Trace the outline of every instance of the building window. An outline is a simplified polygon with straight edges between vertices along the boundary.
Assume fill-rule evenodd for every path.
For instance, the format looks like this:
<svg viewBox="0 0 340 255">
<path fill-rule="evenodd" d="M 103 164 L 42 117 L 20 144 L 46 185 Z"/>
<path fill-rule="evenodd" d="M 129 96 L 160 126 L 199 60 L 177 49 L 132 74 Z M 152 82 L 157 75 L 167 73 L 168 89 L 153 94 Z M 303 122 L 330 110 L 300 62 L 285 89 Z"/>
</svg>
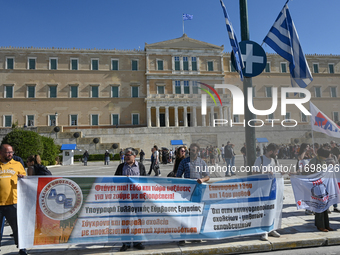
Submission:
<svg viewBox="0 0 340 255">
<path fill-rule="evenodd" d="M 70 60 L 70 64 L 71 70 L 78 70 L 78 59 L 76 58 L 71 58 Z"/>
<path fill-rule="evenodd" d="M 286 98 L 289 98 L 289 94 L 290 93 L 286 92 Z"/>
<path fill-rule="evenodd" d="M 70 122 L 71 126 L 77 126 L 78 124 L 78 115 L 70 115 Z"/>
<path fill-rule="evenodd" d="M 189 81 L 184 81 L 184 94 L 190 94 L 190 92 Z"/>
<path fill-rule="evenodd" d="M 338 122 L 339 120 L 339 112 L 333 112 L 333 120 L 334 122 Z"/>
<path fill-rule="evenodd" d="M 57 98 L 57 86 L 55 85 L 50 85 L 49 88 L 49 98 Z"/>
<path fill-rule="evenodd" d="M 286 112 L 285 119 L 286 120 L 292 119 L 291 118 L 291 113 L 290 112 Z M 286 121 L 289 122 L 291 121 Z"/>
<path fill-rule="evenodd" d="M 192 93 L 194 94 L 198 94 L 198 86 L 197 81 L 193 81 L 192 84 L 192 91 L 193 89 Z"/>
<path fill-rule="evenodd" d="M 303 113 L 301 111 L 301 122 L 307 122 L 307 116 Z"/>
<path fill-rule="evenodd" d="M 188 57 L 183 57 L 183 70 L 188 71 L 189 70 L 189 66 Z"/>
<path fill-rule="evenodd" d="M 265 87 L 266 96 L 267 98 L 271 98 L 272 96 L 272 87 Z"/>
<path fill-rule="evenodd" d="M 317 63 L 313 63 L 313 73 L 319 73 L 319 64 Z"/>
<path fill-rule="evenodd" d="M 268 122 L 272 122 L 269 120 L 273 120 L 274 118 L 274 114 L 272 113 L 268 115 Z"/>
<path fill-rule="evenodd" d="M 26 124 L 29 128 L 30 127 L 34 126 L 34 115 L 27 115 L 26 121 L 27 120 Z"/>
<path fill-rule="evenodd" d="M 111 62 L 111 70 L 115 70 L 118 71 L 119 69 L 119 60 L 115 59 L 112 59 Z"/>
<path fill-rule="evenodd" d="M 99 70 L 99 59 L 91 59 L 91 70 Z"/>
<path fill-rule="evenodd" d="M 137 71 L 138 69 L 138 60 L 133 60 L 131 61 L 132 71 Z"/>
<path fill-rule="evenodd" d="M 78 86 L 76 85 L 71 85 L 70 88 L 70 97 L 73 98 L 78 98 Z"/>
<path fill-rule="evenodd" d="M 5 85 L 4 88 L 4 98 L 13 98 L 13 87 L 15 86 L 11 85 Z"/>
<path fill-rule="evenodd" d="M 49 124 L 48 122 L 49 126 L 56 126 L 56 116 L 54 113 L 53 115 L 49 115 Z"/>
<path fill-rule="evenodd" d="M 3 119 L 4 127 L 12 127 L 12 116 L 10 115 L 4 115 Z"/>
<path fill-rule="evenodd" d="M 334 64 L 328 64 L 329 69 L 329 73 L 332 74 L 334 74 Z"/>
<path fill-rule="evenodd" d="M 233 115 L 233 119 L 234 123 L 238 123 L 239 121 L 239 115 Z"/>
<path fill-rule="evenodd" d="M 231 61 L 229 61 L 230 68 L 230 72 L 236 72 L 236 70 L 233 65 Z"/>
<path fill-rule="evenodd" d="M 99 124 L 99 115 L 97 114 L 92 114 L 91 117 L 91 125 L 94 126 L 98 126 Z"/>
<path fill-rule="evenodd" d="M 281 65 L 281 73 L 287 73 L 287 63 L 286 62 L 282 62 Z"/>
<path fill-rule="evenodd" d="M 131 89 L 131 96 L 134 98 L 138 98 L 139 96 L 139 87 L 137 86 L 132 86 Z"/>
<path fill-rule="evenodd" d="M 268 62 L 266 63 L 265 72 L 268 73 L 271 71 L 270 65 L 270 62 Z"/>
<path fill-rule="evenodd" d="M 157 60 L 157 70 L 162 71 L 163 69 L 163 60 Z"/>
<path fill-rule="evenodd" d="M 132 125 L 139 125 L 139 114 L 132 114 Z"/>
<path fill-rule="evenodd" d="M 165 86 L 157 86 L 157 94 L 165 94 Z"/>
<path fill-rule="evenodd" d="M 179 57 L 175 56 L 177 57 L 174 57 L 175 65 L 175 70 L 178 71 L 180 70 L 180 62 Z"/>
<path fill-rule="evenodd" d="M 35 98 L 35 85 L 28 85 L 27 88 L 27 98 Z"/>
<path fill-rule="evenodd" d="M 119 125 L 119 114 L 112 114 L 112 125 Z"/>
<path fill-rule="evenodd" d="M 58 59 L 56 58 L 50 58 L 49 65 L 49 69 L 52 70 L 57 70 L 57 65 Z"/>
<path fill-rule="evenodd" d="M 99 86 L 91 86 L 91 97 L 94 98 L 98 98 L 99 96 Z"/>
<path fill-rule="evenodd" d="M 114 98 L 118 98 L 119 96 L 119 86 L 112 86 L 111 89 L 111 97 Z"/>
<path fill-rule="evenodd" d="M 191 61 L 192 59 L 192 71 L 197 71 L 197 58 L 196 57 L 192 57 Z"/>
<path fill-rule="evenodd" d="M 321 96 L 321 87 L 315 87 L 315 97 L 320 98 Z"/>
<path fill-rule="evenodd" d="M 208 67 L 208 71 L 214 71 L 213 62 L 214 61 L 208 61 L 207 63 Z"/>
<path fill-rule="evenodd" d="M 332 98 L 336 98 L 337 96 L 337 92 L 336 87 L 330 87 L 330 93 Z"/>
<path fill-rule="evenodd" d="M 12 57 L 6 57 L 6 67 L 4 68 L 9 69 L 14 69 L 14 58 Z"/>
<path fill-rule="evenodd" d="M 303 93 L 299 93 L 299 97 L 302 98 L 306 97 L 305 96 L 305 94 Z"/>
<path fill-rule="evenodd" d="M 36 69 L 36 58 L 28 58 L 28 69 Z"/>
<path fill-rule="evenodd" d="M 175 81 L 175 94 L 181 94 L 181 85 L 180 81 Z"/>
</svg>

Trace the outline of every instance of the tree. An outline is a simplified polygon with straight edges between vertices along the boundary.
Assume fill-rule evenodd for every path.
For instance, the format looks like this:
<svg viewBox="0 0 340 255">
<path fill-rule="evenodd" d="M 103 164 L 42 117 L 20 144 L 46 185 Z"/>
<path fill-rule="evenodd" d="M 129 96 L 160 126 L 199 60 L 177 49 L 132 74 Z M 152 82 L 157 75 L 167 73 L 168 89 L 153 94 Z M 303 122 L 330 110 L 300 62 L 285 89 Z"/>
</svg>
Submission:
<svg viewBox="0 0 340 255">
<path fill-rule="evenodd" d="M 41 136 L 44 149 L 43 148 L 43 152 L 41 156 L 42 160 L 48 161 L 49 166 L 50 165 L 54 165 L 57 157 L 59 153 L 59 150 L 57 145 L 55 145 L 54 140 L 51 138 Z"/>
</svg>

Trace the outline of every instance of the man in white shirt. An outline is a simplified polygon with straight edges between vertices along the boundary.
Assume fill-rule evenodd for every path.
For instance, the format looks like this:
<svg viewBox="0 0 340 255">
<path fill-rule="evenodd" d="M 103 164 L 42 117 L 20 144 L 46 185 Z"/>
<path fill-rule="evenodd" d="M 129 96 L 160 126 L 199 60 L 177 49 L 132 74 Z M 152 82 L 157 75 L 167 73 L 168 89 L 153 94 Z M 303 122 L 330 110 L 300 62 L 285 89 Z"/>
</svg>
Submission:
<svg viewBox="0 0 340 255">
<path fill-rule="evenodd" d="M 263 174 L 273 172 L 274 168 L 279 165 L 278 161 L 277 161 L 276 157 L 278 153 L 278 149 L 279 149 L 278 145 L 272 143 L 267 146 L 267 150 L 265 154 L 257 158 L 254 164 L 253 174 L 259 173 Z M 280 237 L 280 235 L 277 231 L 273 230 L 274 231 L 264 233 L 261 237 L 261 240 L 266 241 L 268 241 L 268 235 L 275 237 Z"/>
</svg>

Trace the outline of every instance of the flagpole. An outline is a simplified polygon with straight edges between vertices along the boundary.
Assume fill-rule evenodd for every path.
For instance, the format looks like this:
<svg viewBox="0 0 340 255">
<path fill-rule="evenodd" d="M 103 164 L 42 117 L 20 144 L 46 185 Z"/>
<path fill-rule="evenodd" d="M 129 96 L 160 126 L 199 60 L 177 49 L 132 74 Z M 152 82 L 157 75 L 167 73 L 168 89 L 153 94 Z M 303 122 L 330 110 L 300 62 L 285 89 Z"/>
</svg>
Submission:
<svg viewBox="0 0 340 255">
<path fill-rule="evenodd" d="M 183 29 L 183 36 L 184 34 L 184 20 L 182 15 L 182 19 Z"/>
</svg>

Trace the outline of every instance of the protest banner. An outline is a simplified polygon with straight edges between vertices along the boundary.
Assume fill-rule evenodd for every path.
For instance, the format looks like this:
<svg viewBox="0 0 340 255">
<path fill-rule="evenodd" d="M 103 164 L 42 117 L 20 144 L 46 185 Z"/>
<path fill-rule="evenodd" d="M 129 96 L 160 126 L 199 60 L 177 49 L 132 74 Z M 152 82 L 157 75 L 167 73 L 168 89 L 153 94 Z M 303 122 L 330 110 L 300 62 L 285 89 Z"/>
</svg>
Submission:
<svg viewBox="0 0 340 255">
<path fill-rule="evenodd" d="M 270 174 L 233 179 L 207 184 L 198 184 L 195 180 L 176 178 L 124 177 L 61 177 L 55 176 L 41 177 L 31 176 L 21 179 L 18 183 L 18 210 L 19 246 L 28 248 L 46 245 L 103 243 L 138 241 L 167 241 L 182 240 L 215 239 L 247 235 L 259 234 L 280 228 L 283 191 L 283 179 Z"/>
<path fill-rule="evenodd" d="M 317 213 L 321 213 L 327 210 L 331 205 L 336 204 L 340 202 L 339 189 L 339 185 L 340 179 L 339 172 L 339 168 L 332 166 L 318 169 L 321 171 L 313 171 L 317 169 L 310 169 L 313 174 L 309 175 L 291 175 L 291 182 L 295 198 L 296 204 L 298 209 L 306 209 Z"/>
</svg>

